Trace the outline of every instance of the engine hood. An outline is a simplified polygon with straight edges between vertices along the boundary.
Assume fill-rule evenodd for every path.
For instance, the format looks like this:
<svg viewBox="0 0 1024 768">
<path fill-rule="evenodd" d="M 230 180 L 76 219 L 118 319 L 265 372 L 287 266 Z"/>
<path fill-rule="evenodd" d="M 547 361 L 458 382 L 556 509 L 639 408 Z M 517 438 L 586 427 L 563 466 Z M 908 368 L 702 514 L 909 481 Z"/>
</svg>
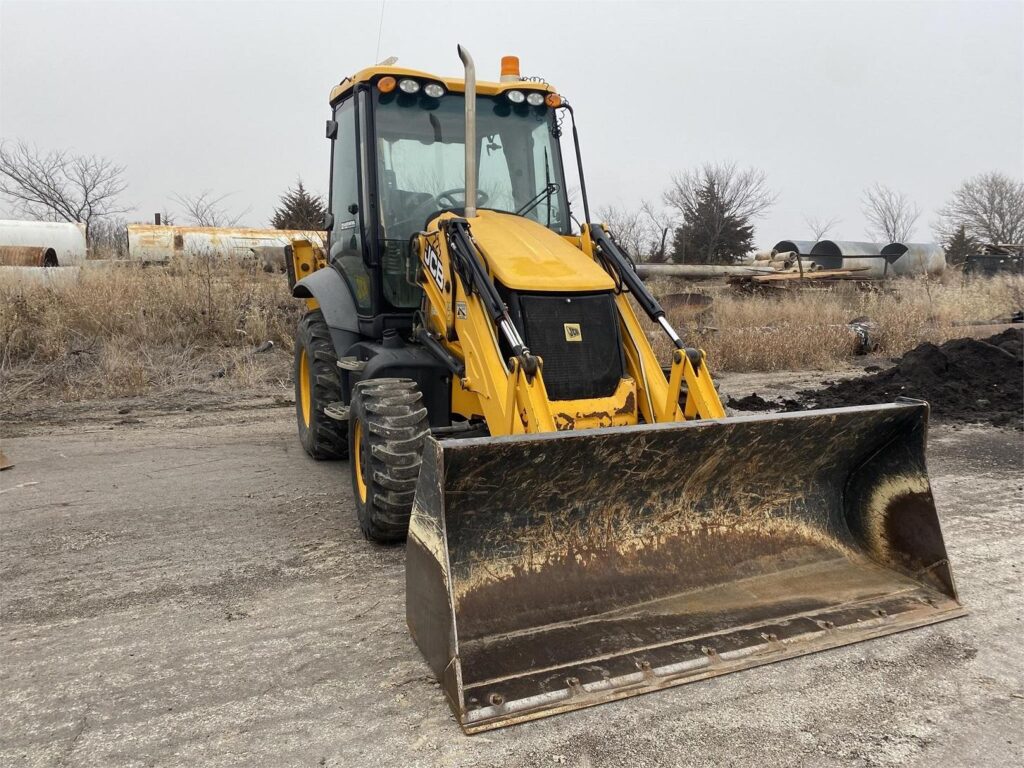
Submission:
<svg viewBox="0 0 1024 768">
<path fill-rule="evenodd" d="M 612 279 L 599 264 L 561 236 L 535 221 L 517 215 L 479 209 L 477 217 L 469 221 L 472 236 L 485 257 L 489 269 L 497 281 L 509 289 L 542 292 L 579 292 L 612 290 L 615 286 Z"/>
</svg>

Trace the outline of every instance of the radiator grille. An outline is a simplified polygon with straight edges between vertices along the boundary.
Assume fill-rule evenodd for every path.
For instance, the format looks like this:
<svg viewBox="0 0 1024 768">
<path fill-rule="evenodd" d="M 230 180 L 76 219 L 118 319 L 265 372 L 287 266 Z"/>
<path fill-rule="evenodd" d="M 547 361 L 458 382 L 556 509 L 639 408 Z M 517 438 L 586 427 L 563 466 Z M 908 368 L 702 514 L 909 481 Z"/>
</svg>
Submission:
<svg viewBox="0 0 1024 768">
<path fill-rule="evenodd" d="M 623 375 L 623 368 L 617 311 L 611 294 L 562 296 L 552 295 L 521 295 L 519 299 L 526 342 L 532 352 L 544 359 L 543 375 L 549 398 L 553 400 L 586 399 L 612 395 Z"/>
</svg>

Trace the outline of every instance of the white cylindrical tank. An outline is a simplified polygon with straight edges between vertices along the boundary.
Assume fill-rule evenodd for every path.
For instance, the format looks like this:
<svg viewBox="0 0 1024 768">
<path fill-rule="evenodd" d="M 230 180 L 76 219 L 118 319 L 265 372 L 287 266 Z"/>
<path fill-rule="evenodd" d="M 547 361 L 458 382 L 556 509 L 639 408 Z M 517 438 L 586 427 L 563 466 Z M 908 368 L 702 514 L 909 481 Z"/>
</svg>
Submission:
<svg viewBox="0 0 1024 768">
<path fill-rule="evenodd" d="M 64 222 L 47 222 L 12 220 L 0 220 L 0 265 L 26 265 L 26 258 L 41 259 L 40 263 L 30 266 L 70 266 L 80 264 L 85 260 L 87 247 L 84 224 Z"/>
<path fill-rule="evenodd" d="M 127 229 L 129 259 L 147 262 L 166 262 L 175 257 L 215 256 L 221 258 L 252 259 L 259 249 L 274 246 L 284 247 L 296 238 L 303 237 L 322 247 L 325 233 L 294 230 L 243 228 L 183 227 L 160 225 L 129 225 Z"/>
</svg>

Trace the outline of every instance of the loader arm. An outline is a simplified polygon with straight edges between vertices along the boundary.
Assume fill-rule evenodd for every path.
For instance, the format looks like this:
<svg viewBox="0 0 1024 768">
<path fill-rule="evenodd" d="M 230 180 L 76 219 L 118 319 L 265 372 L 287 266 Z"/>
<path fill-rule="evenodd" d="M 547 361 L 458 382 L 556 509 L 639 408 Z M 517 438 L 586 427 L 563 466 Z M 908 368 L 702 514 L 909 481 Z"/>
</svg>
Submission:
<svg viewBox="0 0 1024 768">
<path fill-rule="evenodd" d="M 439 220 L 437 233 L 421 235 L 418 250 L 424 274 L 423 283 L 430 310 L 428 314 L 439 321 L 435 328 L 426 329 L 440 345 L 448 345 L 448 351 L 464 366 L 464 374 L 455 385 L 475 396 L 492 434 L 555 431 L 543 385 L 542 362 L 529 351 L 515 327 L 488 273 L 482 256 L 473 242 L 466 219 L 448 216 Z M 499 333 L 513 351 L 508 362 L 502 359 Z"/>
<path fill-rule="evenodd" d="M 542 359 L 530 350 L 511 318 L 496 284 L 486 255 L 488 248 L 502 249 L 494 241 L 476 242 L 470 222 L 451 214 L 441 214 L 433 230 L 420 236 L 418 247 L 428 308 L 426 318 L 431 349 L 440 349 L 464 371 L 455 388 L 474 397 L 492 435 L 530 433 L 603 426 L 672 422 L 697 418 L 714 419 L 725 415 L 701 351 L 686 347 L 667 321 L 663 309 L 642 283 L 624 255 L 600 227 L 586 227 L 577 247 L 560 240 L 561 247 L 591 258 L 611 279 L 609 286 L 618 285 L 613 298 L 626 366 L 621 386 L 611 396 L 568 403 L 554 402 L 545 388 Z M 675 346 L 667 378 L 629 299 L 630 295 L 669 336 Z M 529 231 L 532 224 L 520 219 L 511 229 L 512 236 L 524 236 L 516 227 Z M 506 361 L 501 342 L 511 354 Z M 680 405 L 684 384 L 687 398 Z"/>
<path fill-rule="evenodd" d="M 610 237 L 602 225 L 585 225 L 581 239 L 583 250 L 597 260 L 625 290 L 618 291 L 616 301 L 621 319 L 631 371 L 641 390 L 641 412 L 649 423 L 687 420 L 697 418 L 707 419 L 722 418 L 726 415 L 708 370 L 704 351 L 687 347 L 668 321 L 664 310 L 639 277 L 630 262 Z M 661 326 L 674 345 L 670 375 L 666 379 L 643 328 L 636 316 L 626 294 L 627 289 L 650 319 Z M 683 382 L 687 385 L 685 406 L 680 410 L 679 401 Z"/>
</svg>

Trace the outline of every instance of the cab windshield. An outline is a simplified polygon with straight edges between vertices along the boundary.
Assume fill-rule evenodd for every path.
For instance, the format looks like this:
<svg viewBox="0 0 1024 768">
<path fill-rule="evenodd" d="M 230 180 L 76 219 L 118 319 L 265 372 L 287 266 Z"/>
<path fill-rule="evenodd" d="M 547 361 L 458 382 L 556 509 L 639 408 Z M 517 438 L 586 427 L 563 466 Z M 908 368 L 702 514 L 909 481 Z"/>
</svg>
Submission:
<svg viewBox="0 0 1024 768">
<path fill-rule="evenodd" d="M 387 94 L 378 93 L 375 120 L 379 199 L 384 241 L 407 243 L 413 234 L 424 229 L 428 219 L 445 209 L 459 209 L 465 207 L 465 103 L 463 94 L 448 93 L 437 100 L 420 93 L 410 95 L 397 90 Z M 553 111 L 544 105 L 513 104 L 504 96 L 477 96 L 478 207 L 520 214 L 565 235 L 570 233 L 565 192 L 556 136 Z"/>
</svg>

